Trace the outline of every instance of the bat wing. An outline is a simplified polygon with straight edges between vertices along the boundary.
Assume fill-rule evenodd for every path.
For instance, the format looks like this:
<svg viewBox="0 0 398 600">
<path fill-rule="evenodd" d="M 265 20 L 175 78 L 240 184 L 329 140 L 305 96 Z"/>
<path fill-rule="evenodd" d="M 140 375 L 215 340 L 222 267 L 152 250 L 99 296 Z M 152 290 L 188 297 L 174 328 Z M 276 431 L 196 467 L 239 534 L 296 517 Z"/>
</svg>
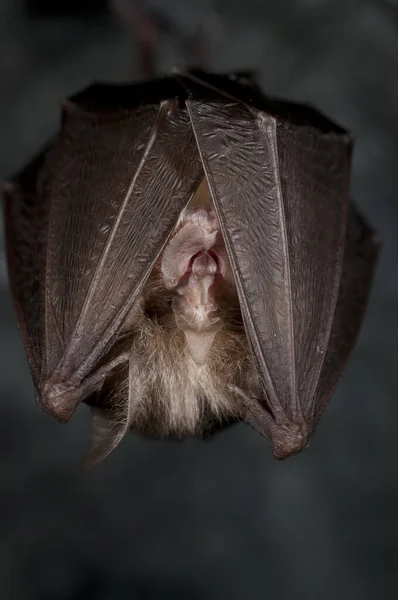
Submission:
<svg viewBox="0 0 398 600">
<path fill-rule="evenodd" d="M 316 422 L 352 344 L 361 319 L 356 307 L 363 306 L 371 272 L 368 257 L 358 268 L 357 244 L 351 231 L 343 266 L 344 250 L 349 212 L 349 179 L 352 139 L 345 131 L 309 107 L 269 101 L 249 85 L 245 98 L 230 79 L 192 75 L 183 82 L 188 91 L 187 106 L 235 277 L 246 331 L 260 383 L 261 397 L 255 408 L 263 430 L 269 436 L 275 457 L 282 458 L 301 449 L 307 444 Z M 359 296 L 355 301 L 350 295 L 356 290 Z"/>
<path fill-rule="evenodd" d="M 48 205 L 46 196 L 42 191 L 45 186 L 44 178 L 38 177 L 53 144 L 49 144 L 38 157 L 32 161 L 4 187 L 5 207 L 5 229 L 7 257 L 9 269 L 9 282 L 17 311 L 19 324 L 36 388 L 40 385 L 41 369 L 45 354 L 45 340 L 43 335 L 44 313 L 44 282 L 43 278 L 44 268 L 45 244 L 48 228 Z"/>
<path fill-rule="evenodd" d="M 155 262 L 174 227 L 179 215 L 204 174 L 186 110 L 181 110 L 177 99 L 182 89 L 172 78 L 144 85 L 115 86 L 95 85 L 64 102 L 61 131 L 51 150 L 30 168 L 29 172 L 8 185 L 6 226 L 8 231 L 8 254 L 14 276 L 14 294 L 41 405 L 61 420 L 68 420 L 80 399 L 81 384 L 113 344 L 122 324 L 140 293 Z"/>
<path fill-rule="evenodd" d="M 358 336 L 369 296 L 374 272 L 381 246 L 377 233 L 357 210 L 354 204 L 351 204 L 349 210 L 349 218 L 346 236 L 343 265 L 338 300 L 336 306 L 328 347 L 314 405 L 315 410 L 313 416 L 315 424 L 319 421 L 320 416 L 336 385 Z"/>
</svg>

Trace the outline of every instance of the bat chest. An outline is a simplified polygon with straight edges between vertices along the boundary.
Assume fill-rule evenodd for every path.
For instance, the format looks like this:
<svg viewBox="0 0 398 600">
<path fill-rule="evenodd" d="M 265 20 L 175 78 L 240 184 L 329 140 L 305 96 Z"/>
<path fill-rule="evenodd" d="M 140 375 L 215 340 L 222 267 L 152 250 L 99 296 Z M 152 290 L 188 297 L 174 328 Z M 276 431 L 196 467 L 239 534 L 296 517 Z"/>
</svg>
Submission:
<svg viewBox="0 0 398 600">
<path fill-rule="evenodd" d="M 140 325 L 140 335 L 135 337 L 133 351 L 139 359 L 139 380 L 137 384 L 138 401 L 137 410 L 133 411 L 131 425 L 134 430 L 157 437 L 183 437 L 187 435 L 200 436 L 215 425 L 238 418 L 241 413 L 241 405 L 227 389 L 229 383 L 243 386 L 247 389 L 247 376 L 252 367 L 245 336 L 243 331 L 232 332 L 227 326 L 221 327 L 215 338 L 205 362 L 200 366 L 196 363 L 188 346 L 183 332 L 174 326 L 162 327 L 154 320 L 148 319 Z M 171 314 L 170 323 L 174 323 L 174 318 Z"/>
<path fill-rule="evenodd" d="M 211 354 L 205 364 L 198 366 L 193 359 L 182 336 L 174 335 L 180 340 L 171 340 L 158 332 L 156 337 L 164 339 L 153 339 L 141 348 L 142 363 L 141 376 L 141 398 L 139 416 L 136 420 L 138 427 L 159 437 L 181 437 L 185 435 L 200 435 L 213 422 L 221 422 L 234 416 L 238 412 L 235 402 L 227 390 L 227 378 L 214 370 Z"/>
</svg>

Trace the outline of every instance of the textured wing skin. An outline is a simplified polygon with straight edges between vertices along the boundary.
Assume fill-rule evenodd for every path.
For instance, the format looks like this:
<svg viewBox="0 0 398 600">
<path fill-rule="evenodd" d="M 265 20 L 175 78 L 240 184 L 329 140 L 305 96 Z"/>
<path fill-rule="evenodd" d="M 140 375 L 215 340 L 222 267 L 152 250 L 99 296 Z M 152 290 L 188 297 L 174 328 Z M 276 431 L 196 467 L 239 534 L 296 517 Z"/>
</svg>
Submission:
<svg viewBox="0 0 398 600">
<path fill-rule="evenodd" d="M 64 379 L 75 373 L 79 380 L 84 377 L 101 354 L 131 307 L 196 183 L 201 168 L 186 114 L 172 102 L 159 105 L 146 104 L 129 111 L 103 115 L 67 105 L 56 157 L 51 166 L 53 175 L 50 179 L 51 207 L 49 238 L 57 241 L 49 246 L 46 275 L 46 284 L 56 315 L 60 316 L 62 338 L 65 342 L 62 355 L 54 357 L 49 372 L 57 368 Z M 84 357 L 79 351 L 84 347 Z"/>
<path fill-rule="evenodd" d="M 358 211 L 352 203 L 350 207 L 344 254 L 344 259 L 339 294 L 327 351 L 325 358 L 314 405 L 314 422 L 318 422 L 325 406 L 333 392 L 358 336 L 366 308 L 376 265 L 380 251 L 381 245 L 377 233 Z"/>
<path fill-rule="evenodd" d="M 304 111 L 299 107 L 290 117 L 285 105 L 279 110 L 273 103 L 268 112 L 266 99 L 260 109 L 234 100 L 231 94 L 227 99 L 213 89 L 199 95 L 197 81 L 194 86 L 188 82 L 188 109 L 235 275 L 244 321 L 260 379 L 264 406 L 270 415 L 266 427 L 275 455 L 281 457 L 296 451 L 306 444 L 314 426 L 318 389 L 330 339 L 340 285 L 349 200 L 348 192 L 351 148 L 351 137 L 338 127 L 307 107 Z"/>
<path fill-rule="evenodd" d="M 45 248 L 48 229 L 48 203 L 45 193 L 42 193 L 45 187 L 45 181 L 39 177 L 51 147 L 50 143 L 43 152 L 30 163 L 4 187 L 6 248 L 9 274 L 9 280 L 23 340 L 36 389 L 38 388 L 42 377 L 41 367 L 45 359 L 46 352 L 44 330 L 44 288 Z"/>
<path fill-rule="evenodd" d="M 279 170 L 280 195 L 284 213 L 286 237 L 286 263 L 280 267 L 286 271 L 286 304 L 280 316 L 283 324 L 288 313 L 289 317 L 290 338 L 288 343 L 292 362 L 286 366 L 291 374 L 291 390 L 296 396 L 299 411 L 310 427 L 315 397 L 329 343 L 341 278 L 349 205 L 349 179 L 351 140 L 347 135 L 331 132 L 325 133 L 312 127 L 291 125 L 288 121 L 277 121 L 274 135 L 275 155 Z M 281 300 L 276 293 L 275 309 Z M 295 405 L 290 415 L 296 420 Z M 278 370 L 277 362 L 273 361 L 272 369 Z"/>
<path fill-rule="evenodd" d="M 76 390 L 110 347 L 146 280 L 181 211 L 197 186 L 203 172 L 186 110 L 181 109 L 176 99 L 177 87 L 166 80 L 153 86 L 96 86 L 67 101 L 64 106 L 61 130 L 56 143 L 40 174 L 46 184 L 45 188 L 21 189 L 19 199 L 23 212 L 29 203 L 46 207 L 45 257 L 36 270 L 45 294 L 40 312 L 39 327 L 31 337 L 39 340 L 30 353 L 42 402 L 55 415 L 65 420 L 81 398 Z M 36 316 L 31 310 L 28 290 L 17 293 L 25 321 L 32 323 Z M 18 219 L 9 213 L 8 224 L 10 229 L 20 230 Z M 22 270 L 17 268 L 21 291 L 24 285 Z M 28 241 L 26 252 L 35 252 L 36 247 Z"/>
</svg>

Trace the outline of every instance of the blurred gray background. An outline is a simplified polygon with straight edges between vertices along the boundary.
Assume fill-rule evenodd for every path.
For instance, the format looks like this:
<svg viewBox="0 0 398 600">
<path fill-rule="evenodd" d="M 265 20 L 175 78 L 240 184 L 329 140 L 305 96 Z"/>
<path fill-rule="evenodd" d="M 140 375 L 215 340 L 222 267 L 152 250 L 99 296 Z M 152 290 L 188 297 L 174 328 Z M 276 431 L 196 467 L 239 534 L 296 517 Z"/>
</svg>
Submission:
<svg viewBox="0 0 398 600">
<path fill-rule="evenodd" d="M 398 2 L 391 0 L 213 1 L 151 0 L 159 14 L 169 15 L 181 31 L 192 32 L 216 12 L 224 33 L 216 48 L 214 69 L 249 67 L 257 68 L 266 92 L 312 103 L 357 135 L 351 190 L 362 210 L 380 231 L 384 246 L 365 324 L 356 351 L 308 451 L 281 464 L 272 459 L 267 442 L 242 424 L 204 442 L 161 443 L 129 437 L 109 459 L 88 474 L 76 469 L 88 442 L 89 412 L 81 407 L 68 426 L 59 425 L 36 407 L 30 378 L 8 292 L 3 250 L 0 255 L 0 508 L 0 598 L 6 600 L 238 599 L 257 598 L 311 600 L 380 600 L 398 597 L 398 404 L 397 391 L 398 239 Z M 119 81 L 139 76 L 135 40 L 100 0 L 2 0 L 0 7 L 0 173 L 2 180 L 32 156 L 58 126 L 60 99 L 94 80 Z M 160 72 L 183 59 L 181 48 L 169 35 L 161 35 Z"/>
</svg>

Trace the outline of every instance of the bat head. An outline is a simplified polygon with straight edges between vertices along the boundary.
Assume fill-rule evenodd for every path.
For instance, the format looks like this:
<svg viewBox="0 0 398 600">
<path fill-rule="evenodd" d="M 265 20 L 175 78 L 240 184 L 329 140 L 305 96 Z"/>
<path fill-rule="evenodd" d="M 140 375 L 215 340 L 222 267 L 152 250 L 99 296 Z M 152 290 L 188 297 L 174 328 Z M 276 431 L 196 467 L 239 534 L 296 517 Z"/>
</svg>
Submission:
<svg viewBox="0 0 398 600">
<path fill-rule="evenodd" d="M 211 203 L 203 202 L 201 205 L 195 197 L 182 215 L 176 232 L 165 249 L 162 260 L 161 267 L 165 287 L 174 293 L 172 304 L 177 326 L 184 332 L 187 344 L 193 358 L 198 366 L 203 366 L 218 329 L 219 298 L 234 289 L 234 282 L 224 242 L 217 217 Z"/>
</svg>

